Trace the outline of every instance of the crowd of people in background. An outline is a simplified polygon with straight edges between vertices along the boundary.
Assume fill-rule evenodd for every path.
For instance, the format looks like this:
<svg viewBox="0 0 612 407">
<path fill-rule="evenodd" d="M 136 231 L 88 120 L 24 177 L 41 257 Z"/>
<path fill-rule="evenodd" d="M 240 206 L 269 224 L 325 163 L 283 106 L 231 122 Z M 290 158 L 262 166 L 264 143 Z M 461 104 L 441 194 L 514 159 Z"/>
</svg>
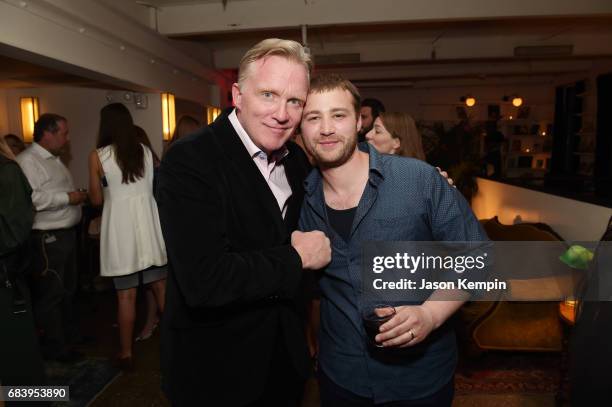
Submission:
<svg viewBox="0 0 612 407">
<path fill-rule="evenodd" d="M 74 297 L 84 270 L 78 270 L 77 254 L 78 226 L 82 220 L 81 205 L 103 208 L 100 223 L 100 276 L 112 277 L 117 293 L 117 323 L 119 330 L 119 350 L 114 359 L 115 365 L 124 369 L 132 369 L 132 342 L 149 339 L 157 327 L 164 305 L 167 258 L 154 195 L 154 178 L 161 161 L 152 148 L 146 132 L 134 123 L 129 111 L 122 103 L 109 104 L 101 110 L 97 145 L 89 158 L 90 182 L 88 190 L 76 188 L 71 174 L 62 160 L 69 147 L 69 123 L 67 118 L 51 113 L 42 114 L 34 126 L 34 142 L 29 146 L 18 136 L 10 133 L 0 138 L 0 185 L 3 197 L 0 204 L 0 295 L 2 315 L 0 323 L 14 335 L 2 335 L 0 356 L 3 361 L 0 374 L 3 384 L 44 384 L 43 361 L 72 364 L 84 358 L 76 349 L 78 345 L 91 339 L 81 334 L 74 306 Z M 143 285 L 147 306 L 142 330 L 134 336 L 136 290 L 139 285 Z M 199 122 L 189 115 L 179 120 L 172 142 L 200 127 Z"/>
<path fill-rule="evenodd" d="M 118 350 L 112 361 L 126 372 L 134 368 L 134 342 L 148 340 L 160 324 L 162 389 L 174 406 L 209 405 L 298 406 L 302 399 L 305 379 L 317 368 L 322 406 L 369 406 L 381 404 L 397 406 L 451 406 L 458 350 L 448 320 L 468 296 L 441 302 L 435 289 L 425 302 L 400 302 L 369 340 L 364 332 L 360 278 L 360 249 L 373 235 L 380 241 L 487 241 L 487 237 L 467 203 L 446 173 L 429 165 L 417 125 L 408 112 L 387 112 L 381 100 L 361 97 L 354 84 L 337 74 L 311 78 L 312 64 L 309 53 L 296 41 L 269 39 L 258 43 L 244 55 L 232 93 L 234 104 L 207 127 L 191 116 L 181 116 L 161 158 L 156 154 L 144 129 L 135 124 L 129 109 L 119 102 L 101 108 L 97 141 L 88 158 L 89 189 L 78 188 L 62 158 L 69 147 L 69 119 L 53 112 L 42 114 L 34 125 L 33 142 L 28 147 L 17 134 L 0 136 L 0 327 L 0 385 L 44 385 L 44 361 L 71 365 L 84 357 L 76 348 L 89 339 L 81 332 L 74 301 L 82 274 L 77 263 L 77 242 L 83 206 L 102 208 L 99 222 L 99 275 L 112 281 L 117 299 Z M 605 373 L 611 359 L 603 351 L 580 357 L 593 341 L 589 322 L 603 332 L 609 324 L 610 307 L 595 303 L 584 306 L 586 318 L 578 321 L 572 350 L 579 369 L 574 368 L 574 393 L 583 401 L 606 393 Z M 499 175 L 503 134 L 491 134 L 484 160 L 490 176 Z M 135 334 L 137 292 L 143 289 L 146 306 L 143 328 Z M 602 240 L 610 240 L 611 223 Z M 587 374 L 597 370 L 599 381 Z"/>
<path fill-rule="evenodd" d="M 12 291 L 1 300 L 13 299 L 4 319 L 19 323 L 20 338 L 29 338 L 27 350 L 29 363 L 25 363 L 23 354 L 14 353 L 15 361 L 2 366 L 22 366 L 11 373 L 1 372 L 5 383 L 41 383 L 43 359 L 72 364 L 83 357 L 75 348 L 83 339 L 74 310 L 74 299 L 79 277 L 76 258 L 77 240 L 76 227 L 81 220 L 81 205 L 103 208 L 100 222 L 100 276 L 111 278 L 116 291 L 119 350 L 114 358 L 115 365 L 126 370 L 133 370 L 133 343 L 151 338 L 165 309 L 168 254 L 191 247 L 185 241 L 180 248 L 172 241 L 168 250 L 162 232 L 165 217 L 165 234 L 174 237 L 184 233 L 173 207 L 177 194 L 167 195 L 177 187 L 184 193 L 188 185 L 176 181 L 174 171 L 181 171 L 183 163 L 172 159 L 162 166 L 161 185 L 162 206 L 158 209 L 156 198 L 162 161 L 155 152 L 145 131 L 135 124 L 129 110 L 122 103 L 112 103 L 101 109 L 96 147 L 89 155 L 89 190 L 76 188 L 69 170 L 60 158 L 69 146 L 68 119 L 57 114 L 44 113 L 35 124 L 33 143 L 27 147 L 19 136 L 9 134 L 0 139 L 0 183 L 15 198 L 7 208 L 0 208 L 3 224 L 1 254 L 4 273 L 0 277 Z M 361 125 L 355 136 L 383 153 L 425 160 L 421 139 L 414 120 L 408 113 L 386 112 L 382 102 L 372 98 L 363 100 L 356 117 Z M 178 122 L 173 135 L 163 153 L 173 150 L 178 141 L 202 127 L 197 119 L 184 115 Z M 270 181 L 285 221 L 297 222 L 297 206 L 289 206 L 281 200 L 283 186 Z M 135 335 L 136 301 L 139 286 L 147 298 L 143 329 Z M 301 114 L 289 119 L 295 121 L 291 127 L 283 127 L 304 149 L 304 142 L 299 130 Z M 253 102 L 240 90 L 234 95 L 239 109 Z M 310 235 L 294 239 L 297 252 L 312 243 Z M 288 153 L 308 156 L 311 165 L 317 165 L 312 149 L 293 151 Z M 291 356 L 292 349 L 285 349 L 273 358 L 276 364 Z M 320 268 L 324 261 L 320 260 L 310 264 L 303 258 L 299 268 Z M 194 138 L 175 150 L 171 157 L 177 156 L 194 143 Z M 172 307 L 177 308 L 174 285 L 169 296 Z M 310 167 L 305 160 L 300 170 L 304 179 Z M 258 157 L 268 157 L 261 149 L 253 157 L 259 167 Z M 290 382 L 291 377 L 282 379 L 291 388 L 298 382 Z M 260 167 L 263 176 L 273 176 L 266 168 Z M 229 119 L 236 128 L 239 119 L 230 115 Z M 210 128 L 223 125 L 227 115 Z M 256 140 L 256 145 L 274 142 L 267 140 Z M 214 301 L 215 295 L 197 300 Z M 23 311 L 27 316 L 27 322 L 18 314 Z"/>
<path fill-rule="evenodd" d="M 100 247 L 100 276 L 111 277 L 117 290 L 119 339 L 118 364 L 127 368 L 132 365 L 132 342 L 149 339 L 157 327 L 164 307 L 166 266 L 167 261 L 154 198 L 156 173 L 161 162 L 142 127 L 135 125 L 128 109 L 120 103 L 113 103 L 101 110 L 97 147 L 89 156 L 89 191 L 77 190 L 70 174 L 60 158 L 69 141 L 68 119 L 56 114 L 43 114 L 36 124 L 34 143 L 29 147 L 16 135 L 8 134 L 1 138 L 3 166 L 15 177 L 18 172 L 23 188 L 34 187 L 31 196 L 22 203 L 20 210 L 31 210 L 32 224 L 29 233 L 21 232 L 27 239 L 13 245 L 30 250 L 23 258 L 18 280 L 33 307 L 36 331 L 44 359 L 72 362 L 82 357 L 72 346 L 80 336 L 72 309 L 77 284 L 75 226 L 81 219 L 80 205 L 86 204 L 102 208 Z M 382 152 L 425 160 L 419 135 L 413 119 L 406 113 L 386 113 L 382 102 L 375 99 L 365 99 L 361 107 L 362 127 L 358 134 Z M 166 150 L 179 139 L 198 130 L 201 126 L 197 119 L 185 114 L 179 120 Z M 134 336 L 136 289 L 141 284 L 145 286 L 146 316 L 141 332 Z M 10 208 L 10 215 L 21 213 L 15 208 Z M 22 225 L 27 222 L 23 216 Z"/>
</svg>

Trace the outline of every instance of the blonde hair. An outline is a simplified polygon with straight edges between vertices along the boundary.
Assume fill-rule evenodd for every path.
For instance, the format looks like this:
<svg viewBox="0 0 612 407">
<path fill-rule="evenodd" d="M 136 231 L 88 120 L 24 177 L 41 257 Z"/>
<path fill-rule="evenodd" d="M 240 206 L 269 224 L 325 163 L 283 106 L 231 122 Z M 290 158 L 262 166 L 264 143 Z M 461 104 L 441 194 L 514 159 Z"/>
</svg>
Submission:
<svg viewBox="0 0 612 407">
<path fill-rule="evenodd" d="M 386 130 L 390 133 L 393 138 L 399 139 L 400 146 L 396 153 L 398 155 L 415 158 L 423 161 L 427 160 L 423 149 L 421 136 L 412 117 L 406 113 L 400 112 L 381 112 L 379 116 Z"/>
<path fill-rule="evenodd" d="M 238 73 L 238 83 L 241 87 L 250 74 L 250 68 L 253 63 L 269 56 L 280 56 L 304 66 L 307 70 L 308 80 L 312 71 L 313 63 L 311 58 L 302 45 L 295 41 L 273 38 L 269 38 L 260 42 L 247 51 L 241 60 Z"/>
<path fill-rule="evenodd" d="M 15 160 L 15 157 L 12 151 L 6 141 L 4 137 L 0 136 L 0 154 L 11 160 Z"/>
</svg>

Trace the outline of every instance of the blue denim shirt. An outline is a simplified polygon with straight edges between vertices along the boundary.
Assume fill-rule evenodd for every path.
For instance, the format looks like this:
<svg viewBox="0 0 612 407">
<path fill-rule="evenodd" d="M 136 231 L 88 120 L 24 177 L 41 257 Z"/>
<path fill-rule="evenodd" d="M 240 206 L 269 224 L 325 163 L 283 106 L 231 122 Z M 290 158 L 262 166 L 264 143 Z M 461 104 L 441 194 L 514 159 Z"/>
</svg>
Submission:
<svg viewBox="0 0 612 407">
<path fill-rule="evenodd" d="M 300 218 L 300 229 L 304 231 L 321 230 L 330 238 L 332 245 L 332 262 L 323 270 L 319 283 L 321 294 L 321 316 L 319 338 L 319 366 L 333 382 L 357 395 L 373 399 L 375 403 L 416 399 L 428 396 L 439 390 L 452 379 L 456 365 L 457 353 L 455 335 L 449 324 L 444 324 L 418 345 L 409 348 L 376 350 L 368 346 L 361 318 L 361 245 L 366 241 L 483 241 L 488 239 L 465 199 L 431 166 L 419 160 L 381 154 L 366 144 L 359 147 L 369 153 L 369 180 L 357 207 L 349 241 L 345 242 L 329 225 L 326 212 L 321 174 L 316 168 L 305 180 L 306 194 Z"/>
</svg>

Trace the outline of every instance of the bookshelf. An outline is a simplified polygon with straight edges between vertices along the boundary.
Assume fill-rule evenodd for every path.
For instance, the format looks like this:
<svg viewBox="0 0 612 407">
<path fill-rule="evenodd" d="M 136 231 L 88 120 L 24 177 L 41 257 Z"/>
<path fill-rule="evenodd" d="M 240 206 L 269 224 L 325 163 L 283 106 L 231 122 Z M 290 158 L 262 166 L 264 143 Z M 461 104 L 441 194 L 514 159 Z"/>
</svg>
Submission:
<svg viewBox="0 0 612 407">
<path fill-rule="evenodd" d="M 546 121 L 538 121 L 530 119 L 499 120 L 499 127 L 506 140 L 504 152 L 504 176 L 507 178 L 543 178 L 550 168 L 552 145 L 552 125 Z"/>
</svg>

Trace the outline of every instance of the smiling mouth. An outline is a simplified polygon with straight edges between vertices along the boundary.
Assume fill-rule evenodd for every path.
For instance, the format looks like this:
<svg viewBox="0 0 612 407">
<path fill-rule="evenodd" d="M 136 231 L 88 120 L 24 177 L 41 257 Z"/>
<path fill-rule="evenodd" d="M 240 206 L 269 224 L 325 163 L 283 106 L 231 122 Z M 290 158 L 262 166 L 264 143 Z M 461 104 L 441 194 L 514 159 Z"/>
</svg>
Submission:
<svg viewBox="0 0 612 407">
<path fill-rule="evenodd" d="M 326 140 L 324 141 L 320 141 L 318 144 L 324 148 L 336 146 L 340 141 L 341 140 Z"/>
<path fill-rule="evenodd" d="M 264 126 L 271 130 L 275 132 L 280 132 L 278 133 L 284 132 L 288 130 L 288 128 L 284 127 L 277 127 L 271 126 L 264 124 Z"/>
</svg>

